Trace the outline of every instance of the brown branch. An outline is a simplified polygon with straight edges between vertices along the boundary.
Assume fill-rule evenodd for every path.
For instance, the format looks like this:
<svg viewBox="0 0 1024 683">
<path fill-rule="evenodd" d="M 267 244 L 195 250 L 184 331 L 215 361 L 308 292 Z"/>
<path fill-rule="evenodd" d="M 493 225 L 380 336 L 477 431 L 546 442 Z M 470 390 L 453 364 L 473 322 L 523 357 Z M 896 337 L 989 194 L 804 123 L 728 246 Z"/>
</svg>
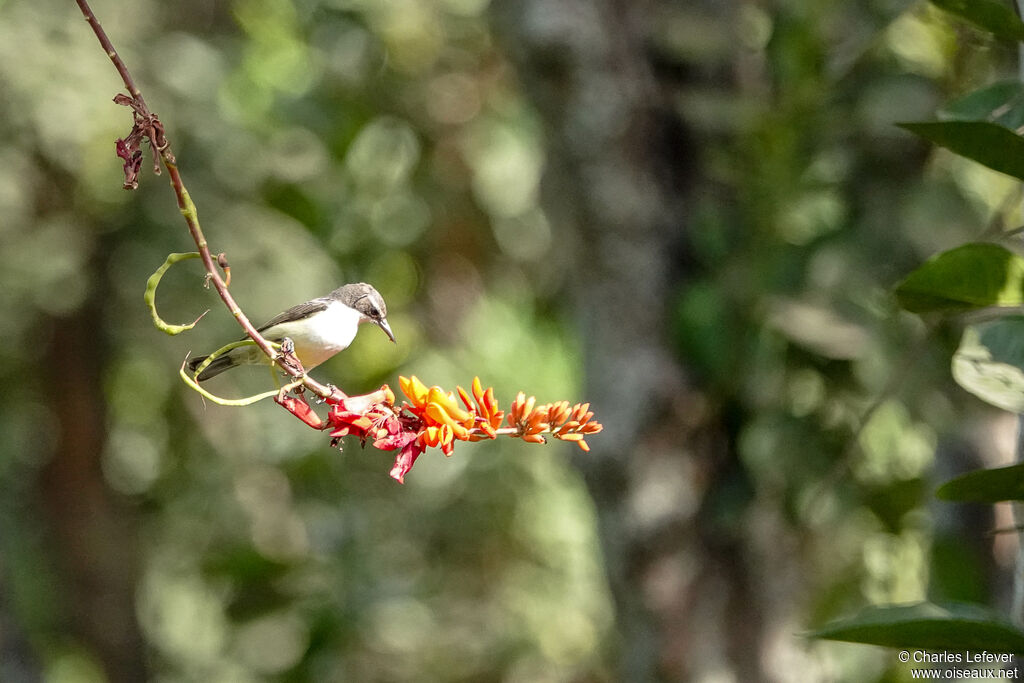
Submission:
<svg viewBox="0 0 1024 683">
<path fill-rule="evenodd" d="M 130 94 L 138 103 L 142 109 L 148 113 L 148 108 L 141 93 L 135 84 L 126 66 L 113 46 L 98 20 L 88 4 L 87 0 L 76 0 L 86 20 L 90 24 L 102 47 L 116 68 Z"/>
<path fill-rule="evenodd" d="M 295 359 L 278 353 L 257 330 L 237 304 L 228 290 L 227 283 L 221 276 L 200 225 L 196 209 L 183 182 L 174 157 L 157 116 L 149 110 L 141 93 L 124 62 L 119 55 L 86 0 L 76 0 L 86 20 L 90 24 L 102 47 L 120 75 L 131 96 L 130 101 L 122 101 L 123 94 L 114 100 L 132 107 L 135 121 L 131 137 L 147 137 L 151 146 L 159 156 L 167 172 L 181 212 L 199 252 L 207 274 L 208 282 L 212 282 L 221 299 L 246 333 L 269 358 L 291 376 L 302 379 L 303 385 L 321 397 L 344 396 L 339 390 L 323 385 L 304 374 L 301 364 L 297 364 Z M 217 259 L 226 263 L 222 253 Z M 155 166 L 155 171 L 159 174 L 159 166 Z"/>
</svg>

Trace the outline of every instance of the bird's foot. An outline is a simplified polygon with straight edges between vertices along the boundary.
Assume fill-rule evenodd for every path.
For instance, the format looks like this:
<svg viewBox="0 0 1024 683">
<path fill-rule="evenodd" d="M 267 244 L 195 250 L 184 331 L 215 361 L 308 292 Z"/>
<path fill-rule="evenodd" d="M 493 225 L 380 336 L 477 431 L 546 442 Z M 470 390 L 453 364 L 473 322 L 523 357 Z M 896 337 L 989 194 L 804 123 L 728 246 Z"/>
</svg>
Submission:
<svg viewBox="0 0 1024 683">
<path fill-rule="evenodd" d="M 336 386 L 332 384 L 328 383 L 325 388 L 329 391 L 329 396 L 320 396 L 316 399 L 315 403 L 319 405 L 327 401 L 329 397 L 334 395 L 338 390 Z"/>
</svg>

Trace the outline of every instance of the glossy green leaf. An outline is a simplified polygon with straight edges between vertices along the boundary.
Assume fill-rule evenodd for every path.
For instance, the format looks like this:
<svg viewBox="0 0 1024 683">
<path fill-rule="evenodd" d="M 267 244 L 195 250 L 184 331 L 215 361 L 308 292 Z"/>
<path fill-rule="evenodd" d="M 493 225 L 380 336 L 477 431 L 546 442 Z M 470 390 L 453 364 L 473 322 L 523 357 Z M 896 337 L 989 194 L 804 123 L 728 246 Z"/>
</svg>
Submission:
<svg viewBox="0 0 1024 683">
<path fill-rule="evenodd" d="M 1001 468 L 980 470 L 968 473 L 947 482 L 936 491 L 936 496 L 944 500 L 960 502 L 994 503 L 1003 501 L 1024 500 L 1024 463 Z"/>
<path fill-rule="evenodd" d="M 809 635 L 814 638 L 871 644 L 897 648 L 914 648 L 940 650 L 984 650 L 992 652 L 1024 652 L 1024 633 L 996 613 L 980 606 L 960 603 L 944 604 L 921 603 L 917 604 L 867 608 L 852 618 L 831 623 Z"/>
<path fill-rule="evenodd" d="M 906 123 L 897 124 L 901 127 L 939 146 L 946 148 L 959 155 L 971 159 L 988 167 L 1016 178 L 1024 180 L 1024 138 L 1003 126 L 989 121 L 954 121 Z"/>
<path fill-rule="evenodd" d="M 942 107 L 938 113 L 938 119 L 945 121 L 989 121 L 1015 131 L 1024 125 L 1024 84 L 1016 80 L 1009 80 L 995 83 L 964 95 Z"/>
<path fill-rule="evenodd" d="M 999 245 L 986 243 L 971 243 L 937 255 L 912 272 L 896 288 L 895 292 L 901 306 L 907 310 L 918 313 L 958 310 L 996 306 L 1017 306 L 1024 303 L 1024 258 Z"/>
<path fill-rule="evenodd" d="M 992 0 L 931 0 L 933 4 L 942 9 L 964 19 L 978 27 L 993 34 L 999 38 L 1024 41 L 1024 25 L 1008 4 Z"/>
<path fill-rule="evenodd" d="M 969 326 L 965 329 L 959 346 L 952 359 L 952 373 L 955 380 L 965 389 L 988 403 L 1012 412 L 1024 413 L 1024 316 L 1014 315 L 989 322 Z"/>
</svg>

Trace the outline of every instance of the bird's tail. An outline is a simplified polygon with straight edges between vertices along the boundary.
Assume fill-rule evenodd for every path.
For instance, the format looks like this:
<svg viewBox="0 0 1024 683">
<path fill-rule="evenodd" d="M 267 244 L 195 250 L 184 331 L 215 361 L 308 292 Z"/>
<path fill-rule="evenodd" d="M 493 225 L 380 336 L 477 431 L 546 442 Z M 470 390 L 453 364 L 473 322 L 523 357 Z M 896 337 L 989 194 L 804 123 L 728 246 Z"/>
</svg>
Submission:
<svg viewBox="0 0 1024 683">
<path fill-rule="evenodd" d="M 235 365 L 230 355 L 226 354 L 216 358 L 198 375 L 197 380 L 201 382 L 217 375 L 229 369 Z M 196 369 L 209 357 L 205 355 L 193 358 L 188 361 L 187 366 L 191 373 L 195 373 Z"/>
</svg>

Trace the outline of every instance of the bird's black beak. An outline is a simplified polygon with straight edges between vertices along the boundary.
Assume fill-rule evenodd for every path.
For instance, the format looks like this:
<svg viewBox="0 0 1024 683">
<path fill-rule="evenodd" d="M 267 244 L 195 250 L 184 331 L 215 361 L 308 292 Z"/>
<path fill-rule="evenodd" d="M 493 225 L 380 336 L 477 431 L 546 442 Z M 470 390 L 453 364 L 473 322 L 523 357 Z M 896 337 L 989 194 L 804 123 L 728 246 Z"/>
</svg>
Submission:
<svg viewBox="0 0 1024 683">
<path fill-rule="evenodd" d="M 373 321 L 384 331 L 392 342 L 397 344 L 395 337 L 385 317 L 378 320 Z"/>
</svg>

